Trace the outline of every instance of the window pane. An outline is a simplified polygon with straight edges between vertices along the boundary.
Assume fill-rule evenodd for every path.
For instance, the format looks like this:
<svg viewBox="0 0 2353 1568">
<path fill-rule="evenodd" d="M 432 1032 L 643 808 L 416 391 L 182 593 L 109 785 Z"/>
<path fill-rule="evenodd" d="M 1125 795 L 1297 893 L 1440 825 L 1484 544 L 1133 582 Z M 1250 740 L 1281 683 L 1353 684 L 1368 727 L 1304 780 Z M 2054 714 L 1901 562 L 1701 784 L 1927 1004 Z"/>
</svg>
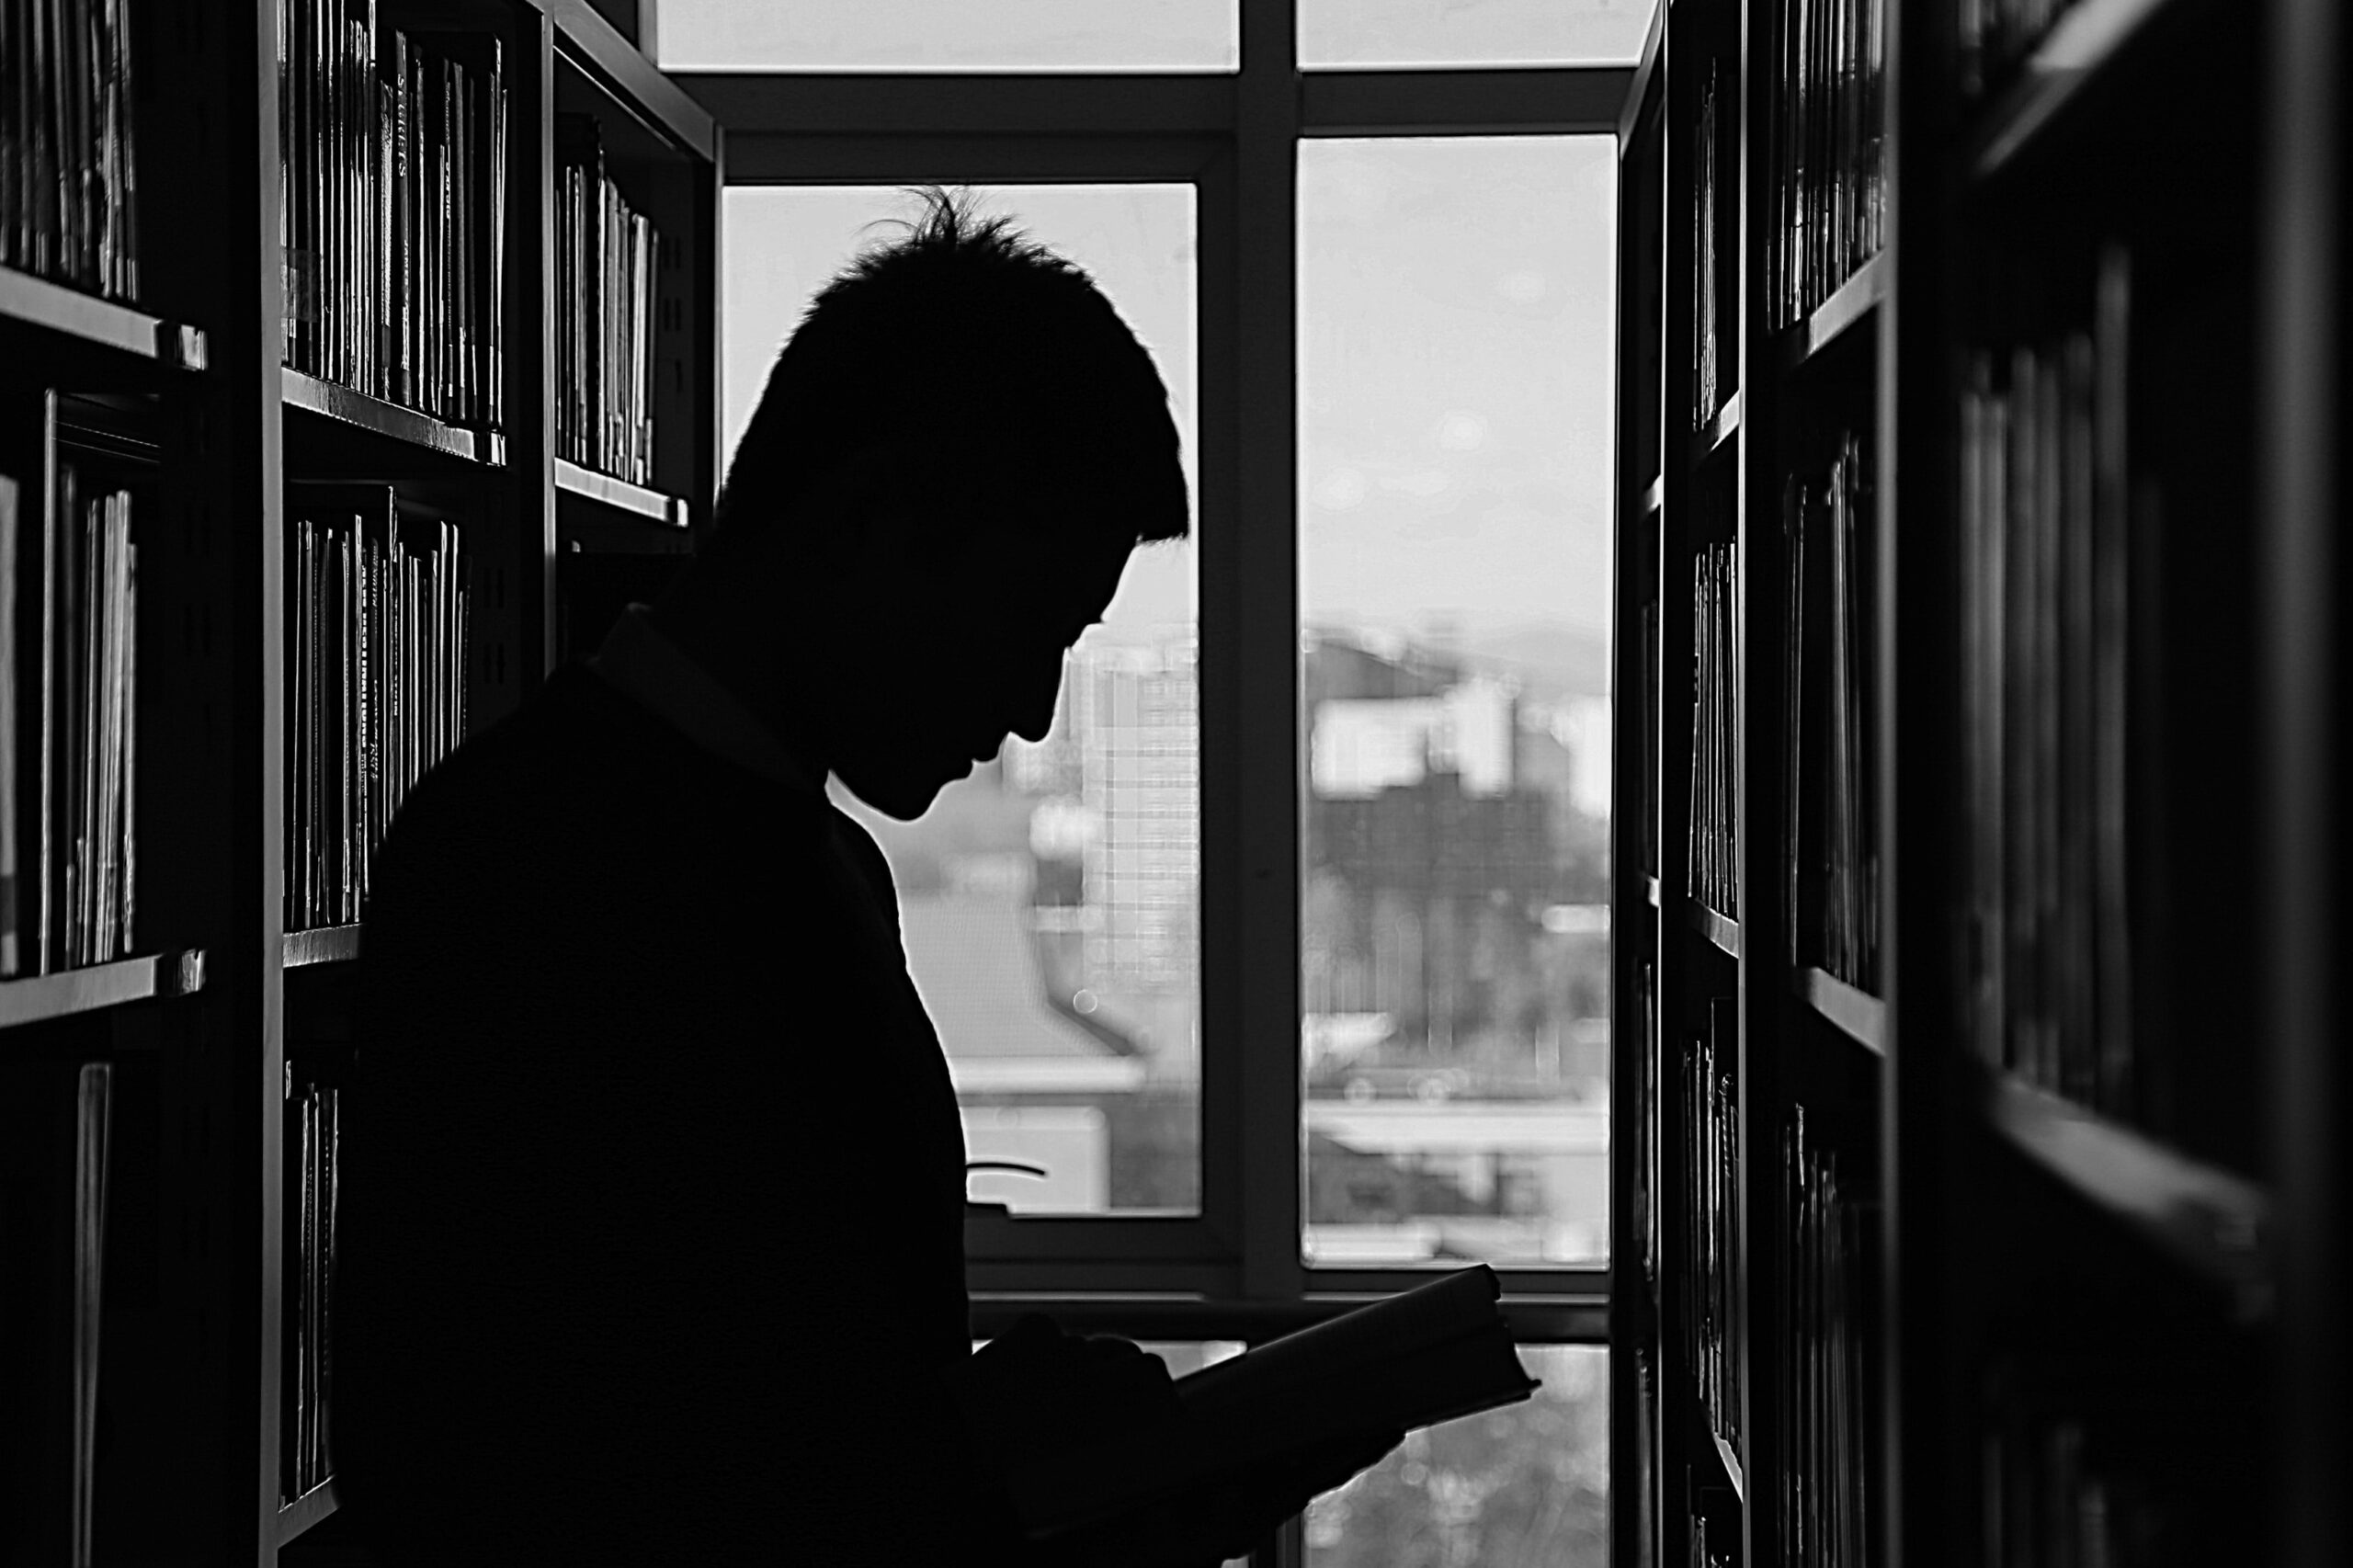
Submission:
<svg viewBox="0 0 2353 1568">
<path fill-rule="evenodd" d="M 1631 63 L 1639 57 L 1656 0 L 1299 0 L 1299 59 L 1303 66 L 1385 67 Z"/>
<path fill-rule="evenodd" d="M 1199 1202 L 1199 801 L 1193 548 L 1187 542 L 1138 549 L 1106 616 L 1072 651 L 1051 733 L 1038 745 L 1010 738 L 997 758 L 944 791 L 923 819 L 900 824 L 835 794 L 874 834 L 894 870 L 910 969 L 943 1040 L 964 1110 L 968 1158 L 1036 1165 L 1046 1173 L 976 1172 L 970 1195 L 1025 1212 L 1196 1211 Z M 1196 443 L 1194 198 L 1190 186 L 994 187 L 982 210 L 1014 214 L 1031 237 L 1085 267 L 1155 356 L 1183 437 L 1188 483 Z M 779 347 L 814 295 L 857 250 L 890 236 L 875 221 L 907 216 L 911 199 L 894 187 L 736 187 L 726 193 L 726 429 L 732 456 Z"/>
<path fill-rule="evenodd" d="M 1422 1568 L 1431 1564 L 1526 1563 L 1602 1565 L 1608 1562 L 1608 1351 L 1587 1346 L 1526 1346 L 1519 1351 L 1526 1370 L 1544 1385 L 1526 1403 L 1417 1431 L 1377 1466 L 1311 1504 L 1304 1517 L 1306 1561 L 1311 1568 Z"/>
<path fill-rule="evenodd" d="M 1237 0 L 993 0 L 988 4 L 939 4 L 928 0 L 663 0 L 656 49 L 664 69 L 972 71 L 1086 70 L 1233 70 L 1238 60 Z"/>
<path fill-rule="evenodd" d="M 1608 1000 L 1608 655 L 1611 582 L 1615 157 L 1608 137 L 1314 141 L 1300 146 L 1302 673 L 1309 725 L 1302 970 L 1308 1260 L 1339 1266 L 1456 1258 L 1521 1264 L 1596 1262 L 1607 1256 Z"/>
</svg>

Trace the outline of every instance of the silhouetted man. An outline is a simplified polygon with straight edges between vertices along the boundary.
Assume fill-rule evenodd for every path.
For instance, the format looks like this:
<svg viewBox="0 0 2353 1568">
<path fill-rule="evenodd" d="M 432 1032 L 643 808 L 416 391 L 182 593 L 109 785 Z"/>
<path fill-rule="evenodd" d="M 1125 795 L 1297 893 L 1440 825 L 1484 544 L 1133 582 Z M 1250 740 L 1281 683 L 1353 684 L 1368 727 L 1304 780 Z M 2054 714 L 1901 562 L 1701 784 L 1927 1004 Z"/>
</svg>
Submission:
<svg viewBox="0 0 2353 1568">
<path fill-rule="evenodd" d="M 517 714 L 469 743 L 414 791 L 381 856 L 363 951 L 363 1051 L 347 1111 L 335 1375 L 337 1471 L 351 1522 L 392 1562 L 426 1563 L 1025 1563 L 994 1461 L 1023 1431 L 1107 1432 L 1172 1400 L 1161 1364 L 1120 1342 L 1072 1340 L 1037 1324 L 972 1358 L 963 1267 L 964 1144 L 946 1061 L 904 967 L 891 875 L 871 840 L 825 800 L 827 776 L 890 815 L 911 819 L 1006 737 L 1046 734 L 1067 649 L 1108 605 L 1131 549 L 1188 531 L 1177 436 L 1151 358 L 1083 272 L 938 197 L 904 241 L 863 257 L 822 293 L 781 354 L 733 462 L 712 538 L 658 608 L 627 611 L 594 658 L 559 672 Z M 1212 1561 L 1370 1455 L 1339 1455 L 1160 1526 L 1120 1562 Z"/>
</svg>

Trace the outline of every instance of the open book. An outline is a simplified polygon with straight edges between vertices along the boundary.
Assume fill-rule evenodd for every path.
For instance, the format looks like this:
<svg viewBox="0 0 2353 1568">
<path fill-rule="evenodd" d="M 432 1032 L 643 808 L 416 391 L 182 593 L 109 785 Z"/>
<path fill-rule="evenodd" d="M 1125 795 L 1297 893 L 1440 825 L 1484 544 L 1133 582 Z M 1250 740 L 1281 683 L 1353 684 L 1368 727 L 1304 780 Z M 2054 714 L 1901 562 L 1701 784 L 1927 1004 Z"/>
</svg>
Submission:
<svg viewBox="0 0 2353 1568">
<path fill-rule="evenodd" d="M 1031 1539 L 1042 1540 L 1329 1444 L 1404 1431 L 1523 1400 L 1539 1385 L 1525 1375 L 1497 1307 L 1500 1286 L 1493 1270 L 1481 1265 L 1286 1336 L 1176 1381 L 1179 1415 L 1120 1437 L 1047 1456 L 1009 1476 L 1014 1503 Z"/>
</svg>

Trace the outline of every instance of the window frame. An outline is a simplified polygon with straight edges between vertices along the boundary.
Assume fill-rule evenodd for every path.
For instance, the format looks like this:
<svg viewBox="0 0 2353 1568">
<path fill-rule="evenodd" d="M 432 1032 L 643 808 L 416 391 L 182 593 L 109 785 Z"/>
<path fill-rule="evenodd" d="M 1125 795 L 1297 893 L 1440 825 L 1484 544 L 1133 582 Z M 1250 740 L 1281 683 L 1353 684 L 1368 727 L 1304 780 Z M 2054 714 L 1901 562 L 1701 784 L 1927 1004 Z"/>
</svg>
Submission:
<svg viewBox="0 0 2353 1568">
<path fill-rule="evenodd" d="M 1194 187 L 1197 218 L 1201 895 L 1201 1207 L 1195 1216 L 971 1216 L 966 1231 L 976 1333 L 999 1332 L 1020 1310 L 1051 1310 L 1071 1328 L 1154 1338 L 1258 1340 L 1446 1273 L 1436 1267 L 1314 1268 L 1302 1260 L 1302 1085 L 1298 1068 L 1305 728 L 1298 682 L 1247 681 L 1248 669 L 1296 668 L 1298 645 L 1297 144 L 1307 138 L 1620 134 L 1638 72 L 1634 65 L 1299 69 L 1294 0 L 1244 0 L 1238 72 L 674 73 L 724 130 L 726 185 L 1184 183 Z M 1529 1343 L 1608 1343 L 1610 1271 L 1604 1267 L 1500 1268 L 1514 1336 Z M 1244 442 L 1244 429 L 1289 429 L 1293 440 Z M 1289 756 L 1288 770 L 1249 766 L 1245 758 Z"/>
</svg>

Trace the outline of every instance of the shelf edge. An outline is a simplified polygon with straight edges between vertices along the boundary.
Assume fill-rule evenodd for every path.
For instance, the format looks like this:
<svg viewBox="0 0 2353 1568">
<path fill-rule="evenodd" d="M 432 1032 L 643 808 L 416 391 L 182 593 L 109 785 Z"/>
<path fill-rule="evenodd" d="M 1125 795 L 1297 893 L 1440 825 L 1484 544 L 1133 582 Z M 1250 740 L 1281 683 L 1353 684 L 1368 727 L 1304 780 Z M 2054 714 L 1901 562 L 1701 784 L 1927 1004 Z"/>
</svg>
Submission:
<svg viewBox="0 0 2353 1568">
<path fill-rule="evenodd" d="M 1992 1078 L 1986 1107 L 1987 1120 L 1997 1135 L 2091 1203 L 2127 1222 L 2181 1262 L 2230 1291 L 2243 1321 L 2268 1316 L 2273 1294 L 2268 1252 L 2271 1202 L 2258 1184 L 2190 1157 L 2152 1138 L 2003 1073 Z"/>
<path fill-rule="evenodd" d="M 489 467 L 506 466 L 505 437 L 500 432 L 477 430 L 448 424 L 436 417 L 289 367 L 281 367 L 281 397 L 286 405 L 422 449 Z"/>
<path fill-rule="evenodd" d="M 1852 1040 L 1875 1054 L 1885 1056 L 1886 1003 L 1818 967 L 1808 967 L 1794 978 L 1796 994 L 1817 1015 Z"/>
<path fill-rule="evenodd" d="M 2045 128 L 2093 81 L 2099 77 L 2154 18 L 2180 0 L 2078 0 L 2049 30 L 2024 62 L 2019 79 L 1995 101 L 1983 122 L 1970 163 L 1972 173 L 1980 182 L 1995 178 L 2036 143 Z"/>
<path fill-rule="evenodd" d="M 595 471 L 566 458 L 555 459 L 555 484 L 559 492 L 612 508 L 665 528 L 682 530 L 689 527 L 689 509 L 686 500 Z"/>
<path fill-rule="evenodd" d="M 0 267 L 0 316 L 177 369 L 203 370 L 207 362 L 207 340 L 201 329 L 169 322 L 131 306 L 84 292 L 73 287 L 9 267 Z"/>
<path fill-rule="evenodd" d="M 1695 900 L 1688 905 L 1690 922 L 1694 929 L 1712 945 L 1736 960 L 1741 957 L 1741 931 L 1738 922 L 1723 915 Z"/>
<path fill-rule="evenodd" d="M 1860 324 L 1874 319 L 1886 293 L 1885 252 L 1870 256 L 1802 321 L 1783 330 L 1783 370 L 1790 372 L 1822 357 Z"/>
<path fill-rule="evenodd" d="M 200 948 L 137 956 L 66 971 L 0 981 L 0 1028 L 36 1023 L 146 999 L 188 994 L 204 988 L 204 954 Z"/>
<path fill-rule="evenodd" d="M 277 1545 L 282 1548 L 335 1513 L 338 1506 L 334 1480 L 330 1478 L 292 1501 L 282 1504 L 276 1514 Z"/>
<path fill-rule="evenodd" d="M 281 967 L 288 969 L 353 960 L 358 958 L 361 926 L 356 924 L 312 928 L 284 933 L 281 943 Z"/>
</svg>

